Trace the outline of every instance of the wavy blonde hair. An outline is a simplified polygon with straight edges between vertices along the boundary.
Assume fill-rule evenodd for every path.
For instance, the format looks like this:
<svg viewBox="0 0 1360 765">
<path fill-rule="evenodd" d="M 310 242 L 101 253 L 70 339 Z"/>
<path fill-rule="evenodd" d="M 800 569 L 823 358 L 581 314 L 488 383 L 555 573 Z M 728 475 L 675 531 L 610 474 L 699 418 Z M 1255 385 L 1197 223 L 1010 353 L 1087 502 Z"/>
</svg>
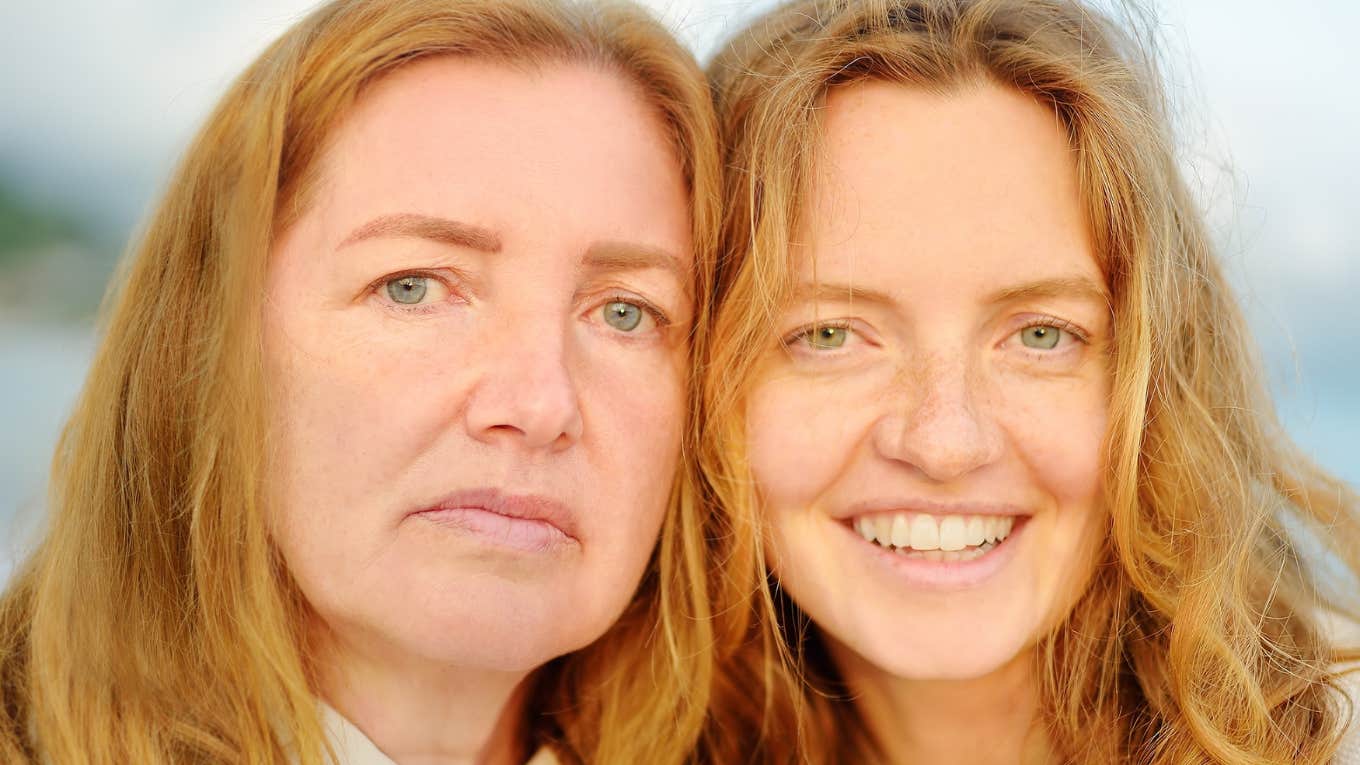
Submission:
<svg viewBox="0 0 1360 765">
<path fill-rule="evenodd" d="M 266 260 L 273 238 L 303 210 L 328 136 L 369 82 L 413 60 L 439 55 L 475 56 L 528 67 L 558 61 L 600 66 L 629 80 L 662 119 L 691 189 L 697 295 L 710 292 L 719 192 L 715 122 L 706 82 L 694 58 L 637 6 L 529 0 L 336 0 L 317 9 L 270 46 L 231 86 L 187 152 L 108 298 L 98 353 L 53 461 L 49 528 L 0 601 L 0 761 L 7 763 L 237 763 L 322 762 L 328 755 L 299 629 L 306 606 L 267 536 L 261 479 L 267 440 L 260 318 Z M 711 663 L 703 547 L 692 469 L 681 466 L 658 546 L 633 601 L 618 624 L 592 646 L 552 662 L 532 676 L 523 747 L 551 746 L 566 763 L 679 763 L 700 730 Z"/>
<path fill-rule="evenodd" d="M 1323 763 L 1331 757 L 1349 710 L 1336 694 L 1335 664 L 1358 655 L 1334 647 L 1321 620 L 1328 612 L 1356 618 L 1355 576 L 1360 570 L 1360 502 L 1352 488 L 1318 469 L 1295 449 L 1274 418 L 1246 326 L 1214 255 L 1199 212 L 1178 170 L 1168 113 L 1151 50 L 1109 18 L 1077 0 L 796 0 L 767 14 L 734 39 L 710 66 L 725 149 L 725 204 L 716 318 L 703 401 L 708 426 L 701 456 L 714 500 L 725 512 L 727 570 L 718 636 L 725 657 L 705 743 L 714 762 L 865 762 L 875 757 L 874 744 L 817 643 L 816 631 L 766 576 L 756 493 L 744 450 L 743 412 L 755 362 L 772 343 L 776 319 L 798 274 L 791 246 L 816 169 L 820 114 L 828 89 L 871 78 L 944 93 L 983 81 L 1015 89 L 1053 110 L 1070 142 L 1092 235 L 1113 299 L 1115 344 L 1107 455 L 1107 543 L 1094 581 L 1067 619 L 1036 650 L 1044 725 L 1062 761 L 1086 763 Z"/>
</svg>

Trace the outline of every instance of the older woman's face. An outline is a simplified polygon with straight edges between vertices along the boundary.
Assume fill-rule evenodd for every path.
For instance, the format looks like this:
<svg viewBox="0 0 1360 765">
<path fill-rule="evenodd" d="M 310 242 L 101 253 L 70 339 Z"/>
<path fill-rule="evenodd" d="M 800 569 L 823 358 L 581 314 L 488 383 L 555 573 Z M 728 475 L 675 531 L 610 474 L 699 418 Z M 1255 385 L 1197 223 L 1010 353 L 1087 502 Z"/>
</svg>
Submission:
<svg viewBox="0 0 1360 765">
<path fill-rule="evenodd" d="M 439 58 L 406 66 L 372 86 L 333 134 L 307 209 L 276 243 L 268 274 L 265 338 L 276 422 L 271 479 L 276 543 L 315 614 L 351 649 L 519 671 L 590 643 L 613 623 L 632 596 L 654 546 L 675 475 L 682 423 L 692 260 L 688 200 L 682 169 L 659 118 L 626 80 L 595 68 L 551 64 L 532 71 L 461 58 Z"/>
<path fill-rule="evenodd" d="M 983 85 L 942 96 L 872 81 L 833 91 L 825 113 L 824 154 L 808 216 L 801 289 L 778 327 L 783 342 L 766 357 L 747 409 L 750 459 L 770 526 L 776 572 L 787 591 L 825 632 L 841 662 L 862 662 L 906 679 L 984 676 L 1019 656 L 1069 611 L 1092 574 L 1103 521 L 1099 502 L 1109 389 L 1110 318 L 1106 288 L 1089 239 L 1072 155 L 1054 114 L 1016 91 Z"/>
</svg>

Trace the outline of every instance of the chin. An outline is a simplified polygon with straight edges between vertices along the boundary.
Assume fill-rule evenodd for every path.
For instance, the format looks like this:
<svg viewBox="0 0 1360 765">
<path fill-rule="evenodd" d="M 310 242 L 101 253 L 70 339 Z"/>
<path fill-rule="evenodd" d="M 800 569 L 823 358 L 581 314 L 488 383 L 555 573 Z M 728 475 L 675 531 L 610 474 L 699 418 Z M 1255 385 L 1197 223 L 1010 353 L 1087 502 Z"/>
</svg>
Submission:
<svg viewBox="0 0 1360 765">
<path fill-rule="evenodd" d="M 916 659 L 899 658 L 895 665 L 888 669 L 891 674 L 900 678 L 918 680 L 942 680 L 957 681 L 977 679 L 991 675 L 1013 662 L 1020 653 L 1004 647 L 979 647 L 971 649 L 957 649 L 950 655 L 939 657 L 934 661 L 928 660 L 928 654 L 923 653 Z"/>
<path fill-rule="evenodd" d="M 960 681 L 986 677 L 1010 665 L 1026 652 L 1030 644 L 1024 637 L 1008 637 L 1019 633 L 1009 630 L 988 631 L 998 625 L 982 622 L 952 625 L 942 629 L 923 629 L 918 620 L 881 630 L 882 638 L 835 641 L 840 643 L 840 651 L 848 650 L 857 654 L 849 660 L 866 663 L 873 669 L 896 678 L 921 681 L 938 680 Z"/>
<path fill-rule="evenodd" d="M 469 614 L 463 619 L 424 625 L 423 629 L 404 636 L 408 651 L 433 664 L 480 670 L 517 673 L 530 672 L 554 659 L 577 650 L 591 643 L 597 635 L 595 630 L 565 629 L 559 618 L 535 618 L 531 615 L 520 614 L 508 619 L 497 619 L 487 614 Z"/>
</svg>

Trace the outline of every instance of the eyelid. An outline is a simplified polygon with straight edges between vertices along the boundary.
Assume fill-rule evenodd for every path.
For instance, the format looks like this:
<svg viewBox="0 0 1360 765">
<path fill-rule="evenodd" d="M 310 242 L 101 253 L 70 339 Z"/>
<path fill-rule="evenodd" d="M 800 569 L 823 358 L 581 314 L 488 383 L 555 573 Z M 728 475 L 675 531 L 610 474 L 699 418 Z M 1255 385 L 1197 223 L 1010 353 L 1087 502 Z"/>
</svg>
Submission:
<svg viewBox="0 0 1360 765">
<path fill-rule="evenodd" d="M 447 274 L 441 272 L 449 269 L 408 269 L 387 274 L 371 282 L 365 290 L 365 294 L 377 297 L 386 309 L 406 314 L 427 313 L 437 309 L 437 304 L 419 305 L 404 305 L 391 300 L 383 288 L 390 283 L 404 278 L 413 277 L 427 278 L 438 282 L 443 285 L 455 302 L 464 303 L 468 302 L 466 298 L 457 288 L 457 279 L 449 278 Z"/>
<path fill-rule="evenodd" d="M 1054 327 L 1073 336 L 1076 340 L 1089 345 L 1091 336 L 1089 332 L 1080 326 L 1068 320 L 1053 315 L 1035 315 L 1027 318 L 1023 324 L 1008 334 L 1007 339 L 1027 329 L 1035 327 Z"/>
<path fill-rule="evenodd" d="M 616 302 L 622 302 L 636 305 L 650 316 L 660 329 L 671 326 L 673 322 L 667 313 L 649 300 L 636 295 L 625 293 L 617 293 L 605 299 L 600 305 Z"/>
<path fill-rule="evenodd" d="M 802 325 L 784 335 L 781 342 L 786 345 L 814 330 L 826 328 L 835 328 L 853 331 L 852 321 L 844 319 L 835 319 L 831 320 L 820 320 Z"/>
<path fill-rule="evenodd" d="M 613 302 L 621 302 L 635 305 L 651 318 L 658 330 L 664 330 L 670 328 L 675 322 L 667 311 L 652 301 L 630 290 L 617 286 L 605 286 L 595 293 L 599 298 L 591 299 L 585 313 L 586 317 L 593 320 L 600 310 L 606 305 Z M 632 333 L 636 336 L 637 332 Z"/>
</svg>

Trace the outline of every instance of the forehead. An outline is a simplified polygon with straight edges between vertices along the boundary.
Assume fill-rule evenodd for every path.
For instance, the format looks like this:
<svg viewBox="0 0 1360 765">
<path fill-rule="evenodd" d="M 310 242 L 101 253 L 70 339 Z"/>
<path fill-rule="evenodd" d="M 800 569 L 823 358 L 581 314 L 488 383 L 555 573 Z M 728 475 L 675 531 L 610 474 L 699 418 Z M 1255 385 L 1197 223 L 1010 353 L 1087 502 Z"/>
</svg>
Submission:
<svg viewBox="0 0 1360 765">
<path fill-rule="evenodd" d="M 1098 277 L 1074 161 L 1057 114 L 1017 90 L 981 82 L 939 93 L 883 81 L 863 81 L 833 89 L 825 101 L 818 165 L 804 217 L 804 239 L 811 247 L 817 270 L 907 268 L 913 278 L 958 279 L 970 273 L 979 275 L 1019 270 L 1093 273 Z M 814 264 L 804 257 L 805 271 Z"/>
<path fill-rule="evenodd" d="M 441 56 L 406 65 L 372 84 L 337 127 L 322 158 L 314 203 L 328 238 L 338 241 L 357 224 L 382 214 L 413 213 L 469 221 L 501 232 L 511 249 L 520 233 L 554 231 L 558 238 L 627 240 L 672 251 L 688 259 L 689 217 L 687 189 L 680 161 L 658 112 L 627 77 L 599 66 L 550 62 L 529 68 L 469 57 Z"/>
</svg>

